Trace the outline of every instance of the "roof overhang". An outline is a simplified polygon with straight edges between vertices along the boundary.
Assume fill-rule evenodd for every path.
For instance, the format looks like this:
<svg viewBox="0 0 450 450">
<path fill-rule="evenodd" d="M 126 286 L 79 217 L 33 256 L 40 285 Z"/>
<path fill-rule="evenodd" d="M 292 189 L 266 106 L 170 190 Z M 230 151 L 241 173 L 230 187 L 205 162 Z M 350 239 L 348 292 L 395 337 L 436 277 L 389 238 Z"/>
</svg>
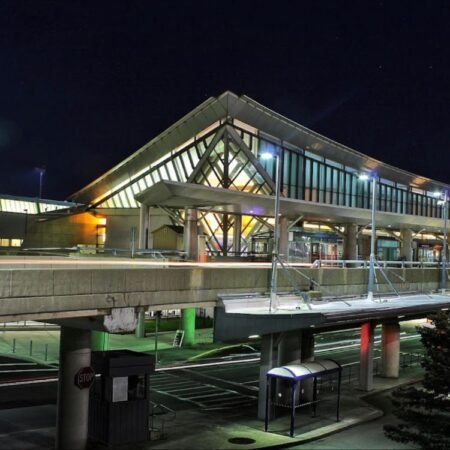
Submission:
<svg viewBox="0 0 450 450">
<path fill-rule="evenodd" d="M 161 206 L 180 209 L 187 208 L 209 209 L 222 213 L 239 214 L 270 217 L 274 216 L 274 196 L 262 195 L 192 184 L 167 181 L 162 181 L 135 196 L 136 200 L 143 204 L 150 206 Z M 303 215 L 303 220 L 336 223 L 353 223 L 366 226 L 371 220 L 371 211 L 367 209 L 323 204 L 281 197 L 280 202 L 280 213 L 288 217 L 297 218 Z M 376 212 L 376 227 L 409 228 L 416 231 L 425 229 L 429 231 L 438 231 L 443 227 L 442 219 L 384 212 Z"/>
<path fill-rule="evenodd" d="M 342 368 L 340 364 L 333 360 L 325 359 L 317 359 L 313 361 L 309 361 L 299 364 L 291 364 L 279 367 L 275 367 L 268 371 L 266 375 L 269 377 L 274 378 L 293 380 L 297 381 L 316 377 L 322 374 L 326 374 L 342 370 Z"/>
<path fill-rule="evenodd" d="M 74 201 L 89 204 L 111 190 L 121 183 L 132 180 L 133 176 L 164 156 L 219 120 L 234 118 L 246 123 L 269 135 L 275 140 L 287 142 L 321 156 L 358 170 L 376 170 L 378 176 L 406 185 L 432 191 L 438 189 L 440 190 L 447 186 L 443 183 L 408 172 L 377 160 L 319 134 L 275 112 L 246 96 L 239 96 L 231 92 L 227 91 L 218 97 L 212 97 L 208 99 L 119 164 L 70 197 Z"/>
<path fill-rule="evenodd" d="M 310 309 L 306 308 L 301 298 L 296 296 L 279 296 L 276 312 L 269 313 L 269 304 L 270 300 L 268 295 L 250 298 L 243 298 L 221 299 L 222 307 L 216 307 L 214 337 L 214 341 L 229 341 L 247 338 L 252 335 L 260 335 L 304 329 L 313 329 L 346 328 L 355 327 L 367 321 L 381 322 L 388 320 L 408 320 L 427 317 L 430 313 L 443 309 L 450 309 L 450 296 L 441 294 L 421 294 L 398 297 L 382 297 L 379 302 L 373 302 L 366 299 L 341 300 L 335 299 L 331 301 L 311 302 Z"/>
</svg>

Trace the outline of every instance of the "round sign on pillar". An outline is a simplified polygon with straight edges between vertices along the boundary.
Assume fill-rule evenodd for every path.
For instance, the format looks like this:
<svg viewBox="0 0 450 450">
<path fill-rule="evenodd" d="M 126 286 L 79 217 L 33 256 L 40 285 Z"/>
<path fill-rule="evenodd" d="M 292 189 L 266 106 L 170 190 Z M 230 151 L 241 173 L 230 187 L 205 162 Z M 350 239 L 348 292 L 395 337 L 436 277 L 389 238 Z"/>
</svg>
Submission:
<svg viewBox="0 0 450 450">
<path fill-rule="evenodd" d="M 75 376 L 75 384 L 79 389 L 83 389 L 90 388 L 92 385 L 95 379 L 95 372 L 92 367 L 88 366 L 89 367 L 84 367 L 78 370 L 78 371 Z"/>
</svg>

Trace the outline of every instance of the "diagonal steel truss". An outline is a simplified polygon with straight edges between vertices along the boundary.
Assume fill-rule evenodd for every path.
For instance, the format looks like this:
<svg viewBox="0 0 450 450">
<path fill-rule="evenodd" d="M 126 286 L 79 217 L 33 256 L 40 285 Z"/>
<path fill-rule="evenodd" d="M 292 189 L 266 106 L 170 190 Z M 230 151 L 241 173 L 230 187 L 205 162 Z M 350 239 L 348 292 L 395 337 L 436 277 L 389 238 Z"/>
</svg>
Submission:
<svg viewBox="0 0 450 450">
<path fill-rule="evenodd" d="M 199 156 L 198 161 L 187 178 L 187 183 L 199 184 L 211 187 L 269 195 L 274 192 L 274 181 L 242 138 L 239 131 L 234 128 L 229 124 L 224 124 L 216 130 L 214 135 L 200 145 L 200 140 L 196 142 L 196 149 L 203 148 L 204 152 Z M 252 235 L 270 231 L 272 227 L 268 219 L 255 216 L 245 216 L 245 220 L 236 221 L 234 215 L 214 210 L 207 210 L 199 209 L 199 224 L 204 234 L 207 251 L 211 254 L 227 256 L 232 254 L 232 248 L 239 248 L 242 254 L 250 252 Z M 182 224 L 184 213 L 173 209 L 161 207 L 170 217 L 173 223 Z M 235 236 L 240 236 L 240 245 L 236 245 L 233 241 Z M 240 234 L 235 232 L 235 227 L 237 223 L 241 224 Z M 179 158 L 178 164 L 182 163 L 186 158 Z"/>
</svg>

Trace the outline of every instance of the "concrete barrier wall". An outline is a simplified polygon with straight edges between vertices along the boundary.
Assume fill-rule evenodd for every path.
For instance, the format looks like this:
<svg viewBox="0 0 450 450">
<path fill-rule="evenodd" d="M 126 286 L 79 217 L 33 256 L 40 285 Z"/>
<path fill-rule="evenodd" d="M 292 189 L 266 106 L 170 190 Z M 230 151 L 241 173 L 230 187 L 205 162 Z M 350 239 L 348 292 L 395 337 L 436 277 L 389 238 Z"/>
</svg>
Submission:
<svg viewBox="0 0 450 450">
<path fill-rule="evenodd" d="M 270 284 L 270 268 L 163 268 L 141 269 L 106 269 L 9 269 L 0 271 L 0 316 L 25 315 L 103 309 L 114 307 L 143 306 L 153 309 L 169 309 L 190 306 L 205 307 L 214 305 L 219 294 L 227 293 L 268 292 Z M 323 295 L 361 295 L 366 293 L 368 270 L 360 268 L 319 268 L 317 269 L 302 269 L 302 273 L 320 284 Z M 409 268 L 407 269 L 385 269 L 385 272 L 397 290 L 402 292 L 415 291 L 428 292 L 438 289 L 439 281 L 439 270 L 435 268 Z M 279 292 L 292 290 L 292 286 L 284 271 L 279 269 L 278 286 Z M 377 288 L 375 292 L 385 293 L 393 291 L 377 269 Z M 300 288 L 308 290 L 311 282 L 291 269 L 290 274 Z"/>
</svg>

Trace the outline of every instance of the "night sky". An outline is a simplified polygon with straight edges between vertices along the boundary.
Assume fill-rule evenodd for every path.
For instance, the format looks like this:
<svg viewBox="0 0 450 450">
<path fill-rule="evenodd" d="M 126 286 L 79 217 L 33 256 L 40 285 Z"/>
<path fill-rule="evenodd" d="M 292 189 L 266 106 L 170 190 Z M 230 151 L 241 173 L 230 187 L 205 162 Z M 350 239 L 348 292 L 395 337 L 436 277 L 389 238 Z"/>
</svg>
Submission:
<svg viewBox="0 0 450 450">
<path fill-rule="evenodd" d="M 44 198 L 62 199 L 81 188 L 129 155 L 210 96 L 216 96 L 227 90 L 246 95 L 293 120 L 352 148 L 409 171 L 450 183 L 450 1 L 444 1 L 272 1 L 129 1 L 0 0 L 0 147 L 1 163 L 0 194 L 38 196 L 39 176 L 36 167 L 45 166 Z"/>
</svg>

